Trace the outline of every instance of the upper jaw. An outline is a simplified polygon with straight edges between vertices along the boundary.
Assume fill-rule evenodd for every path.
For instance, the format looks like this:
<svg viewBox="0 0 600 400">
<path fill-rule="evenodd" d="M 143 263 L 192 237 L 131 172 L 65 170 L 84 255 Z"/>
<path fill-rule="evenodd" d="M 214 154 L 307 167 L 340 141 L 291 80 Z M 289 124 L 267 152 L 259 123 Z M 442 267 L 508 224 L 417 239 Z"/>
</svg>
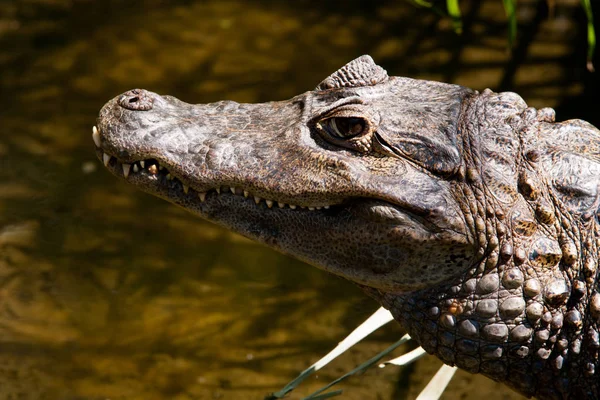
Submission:
<svg viewBox="0 0 600 400">
<path fill-rule="evenodd" d="M 229 183 L 216 181 L 210 184 L 208 176 L 196 181 L 195 176 L 185 176 L 178 166 L 155 157 L 141 158 L 137 159 L 130 153 L 123 159 L 105 151 L 102 145 L 102 131 L 94 125 L 92 134 L 96 149 L 96 155 L 108 170 L 116 176 L 122 178 L 148 192 L 174 202 L 186 202 L 193 201 L 203 203 L 209 198 L 216 195 L 229 194 L 239 196 L 247 199 L 258 205 L 263 205 L 269 208 L 289 209 L 326 210 L 338 202 L 328 202 L 321 200 L 310 202 L 303 201 L 291 202 L 276 194 L 269 195 L 264 189 L 258 189 L 236 182 Z"/>
<path fill-rule="evenodd" d="M 345 200 L 341 195 L 331 199 L 326 193 L 304 195 L 301 190 L 294 194 L 287 190 L 278 190 L 259 176 L 244 173 L 242 169 L 248 167 L 248 162 L 254 162 L 251 155 L 243 155 L 248 158 L 241 161 L 238 170 L 220 159 L 221 144 L 225 143 L 231 148 L 239 148 L 231 136 L 241 134 L 211 130 L 210 122 L 222 127 L 227 124 L 221 120 L 223 112 L 233 115 L 239 108 L 243 117 L 253 105 L 245 105 L 232 102 L 222 102 L 205 105 L 190 105 L 169 96 L 160 96 L 154 93 L 141 90 L 133 90 L 112 99 L 101 109 L 93 135 L 98 157 L 111 172 L 150 193 L 158 195 L 158 184 L 169 188 L 169 201 L 194 196 L 202 202 L 212 194 L 229 193 L 242 196 L 270 208 L 280 208 L 317 210 L 326 209 Z M 133 97 L 143 104 L 141 109 L 131 109 L 129 100 Z M 265 136 L 263 132 L 255 132 L 256 136 Z M 290 113 L 289 107 L 279 107 Z M 278 103 L 270 103 L 276 108 Z"/>
</svg>

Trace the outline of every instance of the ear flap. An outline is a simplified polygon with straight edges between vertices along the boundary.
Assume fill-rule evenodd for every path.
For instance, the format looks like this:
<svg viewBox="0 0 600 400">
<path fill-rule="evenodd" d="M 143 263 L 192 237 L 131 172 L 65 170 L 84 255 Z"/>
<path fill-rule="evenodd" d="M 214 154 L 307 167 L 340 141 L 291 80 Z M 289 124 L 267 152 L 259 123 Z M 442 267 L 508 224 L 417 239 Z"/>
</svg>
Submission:
<svg viewBox="0 0 600 400">
<path fill-rule="evenodd" d="M 395 153 L 405 158 L 412 160 L 422 167 L 434 173 L 449 176 L 456 172 L 461 163 L 461 156 L 457 145 L 452 134 L 441 130 L 436 131 L 436 127 L 432 127 L 432 129 L 425 132 L 421 131 L 411 131 L 395 132 L 391 130 L 383 129 L 378 130 L 378 135 L 389 148 Z"/>
<path fill-rule="evenodd" d="M 371 86 L 387 80 L 388 76 L 386 71 L 375 63 L 369 55 L 363 55 L 347 64 L 324 80 L 317 86 L 316 90 L 324 90 L 336 88 L 348 87 Z"/>
<path fill-rule="evenodd" d="M 558 196 L 571 212 L 583 214 L 586 213 L 596 214 L 599 208 L 600 192 L 600 164 L 597 160 L 593 160 L 579 154 L 569 153 L 563 153 L 559 154 L 555 153 L 553 156 L 554 163 L 550 172 L 553 179 L 553 185 Z"/>
<path fill-rule="evenodd" d="M 571 120 L 560 123 L 552 124 L 543 138 L 546 155 L 544 160 L 545 170 L 549 173 L 556 195 L 571 212 L 589 215 L 597 215 L 600 208 L 600 145 L 600 131 L 587 122 L 579 120 Z"/>
<path fill-rule="evenodd" d="M 472 93 L 469 89 L 457 86 L 428 81 L 424 81 L 401 78 L 402 85 L 396 90 L 402 94 L 394 97 L 394 101 L 385 104 L 387 110 L 382 116 L 380 124 L 377 129 L 377 136 L 390 150 L 403 158 L 411 160 L 422 167 L 433 173 L 447 176 L 454 175 L 462 163 L 462 147 L 458 140 L 458 124 L 463 100 Z"/>
</svg>

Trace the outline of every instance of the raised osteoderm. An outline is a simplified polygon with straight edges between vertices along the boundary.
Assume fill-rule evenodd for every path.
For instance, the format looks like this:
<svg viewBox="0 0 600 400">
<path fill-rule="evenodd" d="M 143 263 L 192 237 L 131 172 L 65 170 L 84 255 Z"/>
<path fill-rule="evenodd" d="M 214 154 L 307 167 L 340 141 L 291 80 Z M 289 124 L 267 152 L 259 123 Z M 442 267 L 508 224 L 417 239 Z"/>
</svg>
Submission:
<svg viewBox="0 0 600 400">
<path fill-rule="evenodd" d="M 600 395 L 600 298 L 598 278 L 600 182 L 600 131 L 580 119 L 555 124 L 553 109 L 532 109 L 515 93 L 478 92 L 461 86 L 390 76 L 367 55 L 345 65 L 312 90 L 287 101 L 258 104 L 240 104 L 229 101 L 203 105 L 192 105 L 144 90 L 134 89 L 108 102 L 101 110 L 94 133 L 98 156 L 110 171 L 145 191 L 165 199 L 207 219 L 352 281 L 385 306 L 422 346 L 448 364 L 503 382 L 525 395 L 548 399 L 598 399 Z"/>
</svg>

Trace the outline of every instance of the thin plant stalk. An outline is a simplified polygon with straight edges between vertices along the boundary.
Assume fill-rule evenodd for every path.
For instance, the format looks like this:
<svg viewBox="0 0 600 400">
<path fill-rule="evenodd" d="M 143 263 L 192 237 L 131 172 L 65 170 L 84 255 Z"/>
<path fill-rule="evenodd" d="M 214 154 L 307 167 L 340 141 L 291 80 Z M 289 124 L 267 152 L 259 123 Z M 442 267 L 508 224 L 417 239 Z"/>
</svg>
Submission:
<svg viewBox="0 0 600 400">
<path fill-rule="evenodd" d="M 508 20 L 508 36 L 509 48 L 512 49 L 514 44 L 516 40 L 517 30 L 516 5 L 516 0 L 503 0 L 504 7 Z"/>
<path fill-rule="evenodd" d="M 595 26 L 594 28 L 593 14 L 590 0 L 581 0 L 582 6 L 586 14 L 587 20 L 587 39 L 588 43 L 587 60 L 587 68 L 590 72 L 594 71 L 593 61 L 592 61 L 595 50 L 596 43 Z"/>
<path fill-rule="evenodd" d="M 462 19 L 460 7 L 457 0 L 447 0 L 446 3 L 449 16 L 451 17 L 454 29 L 457 34 L 462 34 L 463 27 L 462 24 Z"/>
</svg>

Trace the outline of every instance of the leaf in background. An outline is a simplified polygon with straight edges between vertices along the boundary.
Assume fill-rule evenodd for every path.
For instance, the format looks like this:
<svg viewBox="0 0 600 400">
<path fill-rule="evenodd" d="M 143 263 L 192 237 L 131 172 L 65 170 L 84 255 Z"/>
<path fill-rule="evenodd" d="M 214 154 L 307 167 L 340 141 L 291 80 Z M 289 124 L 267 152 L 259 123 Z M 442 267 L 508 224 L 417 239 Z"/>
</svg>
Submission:
<svg viewBox="0 0 600 400">
<path fill-rule="evenodd" d="M 596 43 L 595 29 L 591 4 L 591 0 L 580 0 L 586 14 L 587 20 L 587 40 L 588 44 L 587 59 L 587 68 L 590 72 L 594 71 L 593 59 Z M 512 49 L 516 40 L 518 27 L 516 15 L 517 0 L 502 0 L 508 20 L 508 36 L 509 48 Z M 461 34 L 463 27 L 460 7 L 457 0 L 446 0 L 446 5 L 448 14 L 452 20 L 454 29 L 457 34 Z M 406 0 L 416 6 L 430 9 L 441 16 L 446 16 L 445 12 L 435 6 L 431 0 Z M 556 0 L 546 0 L 550 17 L 552 19 L 556 4 Z"/>
<path fill-rule="evenodd" d="M 430 2 L 423 0 L 409 0 L 413 3 L 421 7 L 432 8 L 433 6 L 434 5 Z"/>
<path fill-rule="evenodd" d="M 392 314 L 386 308 L 381 307 L 345 338 L 331 351 L 311 366 L 303 371 L 294 379 L 290 382 L 281 390 L 272 394 L 265 399 L 269 400 L 281 399 L 283 398 L 311 375 L 319 370 L 360 341 L 382 326 L 393 320 Z"/>
<path fill-rule="evenodd" d="M 429 1 L 423 0 L 408 0 L 410 3 L 416 6 L 430 9 L 440 16 L 442 17 L 446 17 L 447 16 L 445 12 L 437 7 L 433 5 L 433 3 Z"/>
<path fill-rule="evenodd" d="M 503 0 L 505 10 L 508 20 L 508 36 L 509 48 L 512 49 L 514 44 L 516 40 L 517 29 L 516 6 L 516 0 Z"/>
<path fill-rule="evenodd" d="M 594 72 L 594 68 L 592 59 L 595 49 L 596 42 L 594 22 L 593 21 L 593 15 L 590 0 L 581 0 L 584 9 L 587 17 L 587 39 L 588 43 L 587 60 L 587 68 L 590 72 Z"/>
<path fill-rule="evenodd" d="M 410 336 L 407 334 L 400 339 L 396 342 L 375 356 L 360 365 L 351 371 L 340 377 L 313 393 L 304 398 L 303 400 L 314 400 L 320 398 L 316 396 L 318 396 L 333 386 L 342 381 L 356 374 L 364 372 L 367 369 L 377 363 L 385 356 L 391 352 L 402 344 L 410 340 Z"/>
<path fill-rule="evenodd" d="M 457 34 L 462 34 L 462 21 L 460 8 L 457 0 L 446 0 L 447 8 L 449 16 L 452 18 L 454 29 Z"/>
</svg>

